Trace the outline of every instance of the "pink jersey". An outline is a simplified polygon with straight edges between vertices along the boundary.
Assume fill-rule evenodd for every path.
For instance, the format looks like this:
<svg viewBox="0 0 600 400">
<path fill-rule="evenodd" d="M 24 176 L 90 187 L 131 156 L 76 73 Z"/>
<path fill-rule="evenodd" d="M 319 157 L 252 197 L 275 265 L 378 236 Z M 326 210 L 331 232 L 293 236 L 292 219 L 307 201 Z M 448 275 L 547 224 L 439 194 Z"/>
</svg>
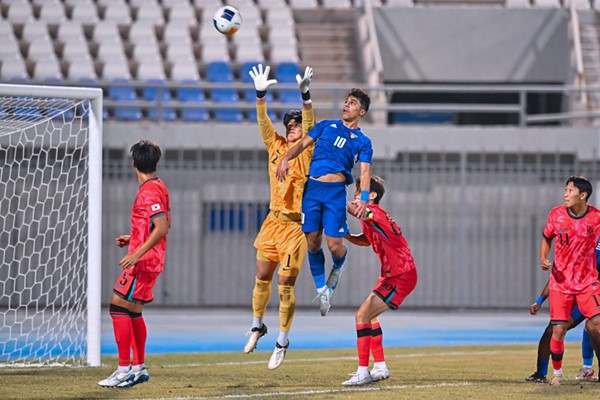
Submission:
<svg viewBox="0 0 600 400">
<path fill-rule="evenodd" d="M 381 277 L 389 277 L 399 275 L 415 268 L 414 260 L 407 242 L 400 228 L 390 216 L 379 205 L 371 204 L 368 207 L 368 218 L 361 221 L 362 230 L 368 239 L 374 251 L 379 257 L 381 264 Z"/>
<path fill-rule="evenodd" d="M 549 213 L 546 225 L 543 232 L 544 237 L 551 239 L 556 237 L 553 266 L 549 286 L 550 290 L 554 290 L 569 294 L 575 294 L 585 292 L 590 285 L 598 282 L 598 273 L 596 266 L 595 248 L 600 234 L 600 210 L 590 205 L 584 215 L 577 217 L 570 215 L 566 206 L 562 205 L 553 208 Z"/>
<path fill-rule="evenodd" d="M 168 190 L 160 178 L 154 178 L 146 181 L 139 188 L 132 208 L 131 217 L 131 228 L 130 241 L 128 249 L 128 254 L 135 252 L 148 239 L 154 226 L 153 219 L 162 215 L 166 216 L 170 224 L 170 202 Z M 160 241 L 141 257 L 136 264 L 136 269 L 140 271 L 155 272 L 162 272 L 165 260 L 166 246 L 166 237 L 163 237 Z"/>
</svg>

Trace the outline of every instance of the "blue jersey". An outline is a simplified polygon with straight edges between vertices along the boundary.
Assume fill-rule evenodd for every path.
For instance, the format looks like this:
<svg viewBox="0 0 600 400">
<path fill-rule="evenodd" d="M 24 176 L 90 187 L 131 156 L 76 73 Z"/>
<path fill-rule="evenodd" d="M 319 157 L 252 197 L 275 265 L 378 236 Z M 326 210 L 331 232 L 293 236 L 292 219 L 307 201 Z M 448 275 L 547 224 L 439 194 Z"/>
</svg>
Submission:
<svg viewBox="0 0 600 400">
<path fill-rule="evenodd" d="M 353 183 L 352 170 L 357 161 L 369 163 L 372 163 L 372 156 L 373 152 L 370 138 L 363 133 L 359 128 L 353 129 L 346 127 L 341 120 L 325 120 L 316 124 L 308 133 L 316 142 L 312 159 L 310 164 L 309 175 L 316 178 L 328 174 L 342 172 L 346 177 L 346 185 Z"/>
</svg>

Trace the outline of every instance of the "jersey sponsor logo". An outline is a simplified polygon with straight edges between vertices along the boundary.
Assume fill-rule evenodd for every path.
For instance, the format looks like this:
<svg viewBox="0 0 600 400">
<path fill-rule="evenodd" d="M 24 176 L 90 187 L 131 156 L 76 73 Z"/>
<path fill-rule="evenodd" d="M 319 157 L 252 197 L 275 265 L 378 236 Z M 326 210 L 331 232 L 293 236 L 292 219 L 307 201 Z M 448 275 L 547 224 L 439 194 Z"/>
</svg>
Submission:
<svg viewBox="0 0 600 400">
<path fill-rule="evenodd" d="M 161 208 L 160 204 L 156 203 L 158 204 L 154 204 L 151 206 L 151 210 L 153 211 L 157 211 L 161 209 Z"/>
</svg>

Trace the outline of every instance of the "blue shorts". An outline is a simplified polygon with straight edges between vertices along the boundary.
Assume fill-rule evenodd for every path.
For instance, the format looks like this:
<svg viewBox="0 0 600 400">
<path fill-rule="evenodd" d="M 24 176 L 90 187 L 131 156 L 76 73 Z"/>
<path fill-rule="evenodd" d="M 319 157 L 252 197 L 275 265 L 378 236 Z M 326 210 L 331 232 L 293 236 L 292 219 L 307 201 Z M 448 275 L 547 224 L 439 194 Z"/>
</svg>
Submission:
<svg viewBox="0 0 600 400">
<path fill-rule="evenodd" d="M 316 232 L 324 228 L 325 235 L 332 237 L 344 237 L 348 231 L 347 216 L 347 187 L 345 182 L 323 182 L 308 178 L 305 188 L 302 203 L 302 210 L 303 218 L 302 229 L 304 233 Z"/>
</svg>

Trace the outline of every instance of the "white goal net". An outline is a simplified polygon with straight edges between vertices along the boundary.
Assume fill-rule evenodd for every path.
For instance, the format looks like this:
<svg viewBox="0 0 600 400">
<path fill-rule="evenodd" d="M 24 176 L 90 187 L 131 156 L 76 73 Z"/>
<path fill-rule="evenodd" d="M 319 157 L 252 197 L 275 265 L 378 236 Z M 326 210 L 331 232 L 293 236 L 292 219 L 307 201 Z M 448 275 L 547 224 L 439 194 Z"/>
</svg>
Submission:
<svg viewBox="0 0 600 400">
<path fill-rule="evenodd" d="M 101 91 L 97 89 L 66 88 L 18 85 L 0 85 L 0 247 L 0 365 L 50 365 L 55 364 L 100 365 L 100 285 L 101 151 Z"/>
</svg>

